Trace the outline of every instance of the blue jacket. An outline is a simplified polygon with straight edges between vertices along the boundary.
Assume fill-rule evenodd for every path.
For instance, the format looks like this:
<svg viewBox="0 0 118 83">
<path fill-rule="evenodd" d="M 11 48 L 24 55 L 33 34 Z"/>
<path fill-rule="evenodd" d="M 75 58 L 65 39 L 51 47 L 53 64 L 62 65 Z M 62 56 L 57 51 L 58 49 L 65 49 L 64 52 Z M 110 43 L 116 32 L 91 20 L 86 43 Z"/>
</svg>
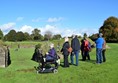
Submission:
<svg viewBox="0 0 118 83">
<path fill-rule="evenodd" d="M 54 48 L 50 49 L 48 52 L 49 54 L 48 55 L 52 57 L 55 57 L 56 56 L 56 52 Z"/>
<path fill-rule="evenodd" d="M 103 48 L 104 40 L 102 37 L 100 37 L 95 41 L 96 45 L 96 48 Z"/>
</svg>

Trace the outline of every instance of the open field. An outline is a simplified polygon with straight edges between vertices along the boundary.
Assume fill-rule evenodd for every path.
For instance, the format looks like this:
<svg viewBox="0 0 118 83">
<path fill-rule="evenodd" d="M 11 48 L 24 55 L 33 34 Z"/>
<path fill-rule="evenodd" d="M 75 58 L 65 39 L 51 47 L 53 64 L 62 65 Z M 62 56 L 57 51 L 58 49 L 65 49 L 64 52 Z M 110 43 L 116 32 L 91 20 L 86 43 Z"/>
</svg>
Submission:
<svg viewBox="0 0 118 83">
<path fill-rule="evenodd" d="M 58 72 L 59 73 L 53 74 L 55 73 L 40 74 L 36 74 L 36 69 L 35 71 L 34 66 L 38 66 L 38 63 L 34 62 L 35 61 L 30 60 L 34 52 L 34 47 L 30 48 L 21 48 L 17 51 L 14 50 L 17 48 L 17 44 L 16 47 L 14 44 L 12 48 L 10 48 L 11 61 L 12 61 L 11 65 L 6 68 L 0 68 L 0 83 L 118 83 L 118 55 L 117 57 L 118 51 L 117 52 L 118 46 L 118 44 L 116 44 L 110 43 L 112 44 L 108 44 L 110 48 L 111 49 L 107 49 L 106 54 L 107 61 L 104 63 L 100 65 L 95 64 L 96 57 L 95 54 L 95 49 L 92 49 L 92 52 L 90 52 L 91 61 L 81 61 L 81 53 L 79 56 L 79 66 L 70 65 L 70 67 L 68 68 L 64 68 L 60 66 L 59 65 Z M 34 45 L 38 43 L 36 42 L 31 44 Z M 6 42 L 8 43 L 6 44 L 12 44 L 10 43 Z M 63 60 L 60 61 L 63 62 Z"/>
</svg>

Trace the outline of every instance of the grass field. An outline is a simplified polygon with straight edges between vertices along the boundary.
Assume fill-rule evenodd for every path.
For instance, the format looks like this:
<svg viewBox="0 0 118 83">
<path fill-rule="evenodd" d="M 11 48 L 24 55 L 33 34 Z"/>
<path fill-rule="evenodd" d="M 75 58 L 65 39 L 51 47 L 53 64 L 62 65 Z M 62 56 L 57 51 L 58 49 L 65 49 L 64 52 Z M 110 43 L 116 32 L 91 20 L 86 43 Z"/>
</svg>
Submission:
<svg viewBox="0 0 118 83">
<path fill-rule="evenodd" d="M 38 66 L 38 63 L 34 62 L 35 61 L 30 60 L 33 54 L 34 50 L 34 48 L 21 48 L 17 51 L 15 51 L 15 46 L 11 48 L 10 49 L 10 54 L 12 63 L 6 68 L 0 68 L 0 83 L 118 83 L 118 53 L 117 48 L 118 50 L 118 44 L 108 44 L 110 48 L 111 49 L 107 49 L 106 54 L 107 61 L 104 63 L 100 65 L 95 64 L 96 57 L 95 54 L 95 50 L 94 48 L 90 54 L 91 60 L 92 61 L 81 61 L 81 55 L 79 55 L 79 66 L 70 65 L 70 67 L 68 68 L 64 68 L 60 66 L 59 65 L 58 72 L 59 73 L 53 74 L 55 73 L 37 74 L 35 68 L 34 70 L 34 66 Z M 63 60 L 60 61 L 63 62 Z M 32 43 L 35 44 L 37 43 Z M 9 42 L 8 44 L 10 44 Z"/>
</svg>

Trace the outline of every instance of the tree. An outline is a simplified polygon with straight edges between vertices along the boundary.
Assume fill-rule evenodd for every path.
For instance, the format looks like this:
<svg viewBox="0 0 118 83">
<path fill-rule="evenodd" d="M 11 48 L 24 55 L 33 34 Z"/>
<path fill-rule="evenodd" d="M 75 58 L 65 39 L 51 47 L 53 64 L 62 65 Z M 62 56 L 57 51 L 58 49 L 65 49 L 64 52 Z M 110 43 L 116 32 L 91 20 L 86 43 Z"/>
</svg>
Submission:
<svg viewBox="0 0 118 83">
<path fill-rule="evenodd" d="M 32 32 L 31 36 L 33 40 L 37 40 L 42 39 L 42 35 L 40 34 L 40 30 L 36 29 L 35 28 Z"/>
<path fill-rule="evenodd" d="M 10 41 L 16 41 L 16 31 L 15 30 L 11 30 L 8 32 L 9 33 L 5 35 L 5 40 Z"/>
<path fill-rule="evenodd" d="M 25 40 L 31 40 L 31 35 L 30 37 L 29 33 L 25 32 L 24 34 L 25 38 Z"/>
<path fill-rule="evenodd" d="M 25 40 L 25 36 L 23 32 L 19 31 L 21 32 L 17 32 L 16 35 L 16 40 L 19 41 L 24 41 Z"/>
<path fill-rule="evenodd" d="M 94 34 L 91 34 L 93 35 L 89 36 L 90 39 L 94 41 L 98 38 L 98 33 Z"/>
<path fill-rule="evenodd" d="M 1 29 L 0 30 L 0 40 L 3 39 L 3 33 Z"/>
<path fill-rule="evenodd" d="M 53 39 L 58 39 L 62 38 L 60 34 L 57 34 L 53 36 Z"/>
<path fill-rule="evenodd" d="M 52 38 L 52 32 L 50 31 L 46 31 L 44 36 L 44 40 L 48 40 Z"/>
<path fill-rule="evenodd" d="M 102 32 L 107 42 L 118 42 L 118 18 L 114 17 L 109 17 L 109 18 L 105 20 L 102 26 L 100 27 L 99 31 L 101 34 Z"/>
</svg>

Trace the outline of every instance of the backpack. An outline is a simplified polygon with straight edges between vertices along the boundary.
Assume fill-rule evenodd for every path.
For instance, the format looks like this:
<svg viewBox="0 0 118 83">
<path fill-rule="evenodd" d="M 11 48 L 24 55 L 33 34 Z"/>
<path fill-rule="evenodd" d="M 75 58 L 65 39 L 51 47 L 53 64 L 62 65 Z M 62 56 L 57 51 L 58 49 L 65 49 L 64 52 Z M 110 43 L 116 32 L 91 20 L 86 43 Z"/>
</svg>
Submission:
<svg viewBox="0 0 118 83">
<path fill-rule="evenodd" d="M 84 40 L 84 51 L 90 51 L 90 44 L 88 40 Z"/>
</svg>

